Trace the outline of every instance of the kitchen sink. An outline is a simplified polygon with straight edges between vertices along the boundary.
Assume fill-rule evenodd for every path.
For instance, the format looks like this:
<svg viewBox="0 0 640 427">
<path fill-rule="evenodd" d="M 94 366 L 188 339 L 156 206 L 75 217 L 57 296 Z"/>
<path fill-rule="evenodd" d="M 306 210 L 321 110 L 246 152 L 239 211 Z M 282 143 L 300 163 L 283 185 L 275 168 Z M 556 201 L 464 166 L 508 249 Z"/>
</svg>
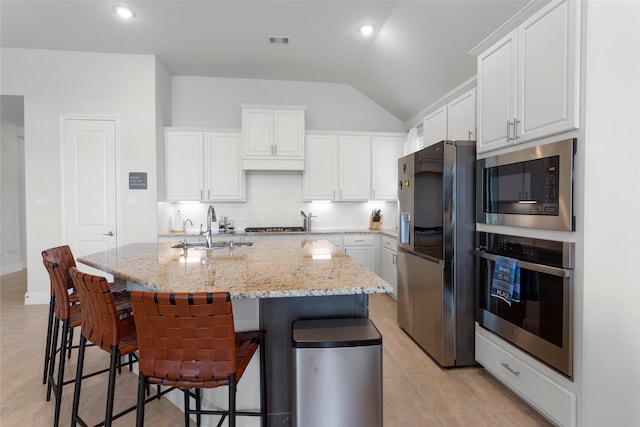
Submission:
<svg viewBox="0 0 640 427">
<path fill-rule="evenodd" d="M 242 241 L 216 241 L 218 242 L 213 242 L 211 247 L 207 247 L 205 242 L 186 242 L 186 244 L 182 242 L 172 245 L 172 248 L 177 248 L 181 249 L 185 248 L 198 249 L 209 249 L 226 248 L 246 246 L 252 246 L 254 242 Z"/>
</svg>

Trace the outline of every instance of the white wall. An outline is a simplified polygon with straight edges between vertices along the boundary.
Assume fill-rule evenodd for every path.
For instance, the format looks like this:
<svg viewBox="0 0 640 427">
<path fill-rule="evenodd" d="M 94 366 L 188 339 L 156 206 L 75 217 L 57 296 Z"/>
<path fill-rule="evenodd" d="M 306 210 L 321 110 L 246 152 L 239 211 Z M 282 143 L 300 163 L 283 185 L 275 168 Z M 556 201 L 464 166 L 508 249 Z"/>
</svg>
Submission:
<svg viewBox="0 0 640 427">
<path fill-rule="evenodd" d="M 640 126 L 640 3 L 636 1 L 587 1 L 586 6 L 585 47 L 585 142 L 584 245 L 583 282 L 584 304 L 583 347 L 575 350 L 583 354 L 583 388 L 580 403 L 579 426 L 640 426 L 640 271 Z"/>
<path fill-rule="evenodd" d="M 24 152 L 24 129 L 20 126 L 4 121 L 4 114 L 3 120 L 0 124 L 1 131 L 0 168 L 1 175 L 0 182 L 1 201 L 0 206 L 0 274 L 6 274 L 22 270 L 24 266 L 23 259 L 22 234 L 23 226 L 23 198 L 22 193 L 24 189 L 22 156 Z"/>
<path fill-rule="evenodd" d="M 49 281 L 41 260 L 40 250 L 66 243 L 62 233 L 60 171 L 60 132 L 61 114 L 118 116 L 120 120 L 119 149 L 119 227 L 119 243 L 124 244 L 136 241 L 155 241 L 157 232 L 156 153 L 155 57 L 147 55 L 130 55 L 2 48 L 1 89 L 3 94 L 24 96 L 26 149 L 25 154 L 26 169 L 25 176 L 28 279 L 27 303 L 46 303 L 49 298 Z M 128 172 L 148 172 L 149 190 L 128 191 Z M 46 207 L 35 208 L 36 197 L 46 198 Z"/>
<path fill-rule="evenodd" d="M 306 105 L 306 130 L 369 131 L 403 132 L 402 122 L 349 85 L 311 82 L 242 79 L 184 76 L 172 76 L 173 126 L 215 127 L 224 128 L 241 128 L 241 104 L 261 104 Z"/>
</svg>

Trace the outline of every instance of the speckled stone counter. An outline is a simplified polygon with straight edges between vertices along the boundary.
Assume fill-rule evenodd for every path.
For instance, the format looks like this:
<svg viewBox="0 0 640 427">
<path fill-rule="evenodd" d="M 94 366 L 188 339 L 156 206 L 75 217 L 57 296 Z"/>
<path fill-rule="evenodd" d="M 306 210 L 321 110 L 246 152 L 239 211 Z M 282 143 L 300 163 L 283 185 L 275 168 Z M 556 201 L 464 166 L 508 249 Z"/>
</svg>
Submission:
<svg viewBox="0 0 640 427">
<path fill-rule="evenodd" d="M 258 240 L 251 246 L 238 246 L 231 249 L 227 247 L 212 249 L 191 248 L 187 250 L 172 247 L 172 243 L 144 243 L 127 245 L 103 252 L 80 257 L 78 261 L 153 290 L 175 292 L 228 291 L 233 298 L 270 298 L 383 293 L 391 292 L 391 288 L 386 282 L 325 240 Z"/>
</svg>

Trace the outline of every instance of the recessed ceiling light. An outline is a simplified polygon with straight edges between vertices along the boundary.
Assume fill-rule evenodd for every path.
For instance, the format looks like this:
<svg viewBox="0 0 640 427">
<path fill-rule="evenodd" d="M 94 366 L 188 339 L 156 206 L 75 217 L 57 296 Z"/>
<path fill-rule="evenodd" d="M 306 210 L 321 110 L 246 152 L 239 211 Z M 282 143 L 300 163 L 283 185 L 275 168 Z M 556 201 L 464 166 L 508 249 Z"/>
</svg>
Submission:
<svg viewBox="0 0 640 427">
<path fill-rule="evenodd" d="M 133 18 L 134 14 L 132 10 L 126 7 L 122 6 L 118 6 L 114 8 L 115 13 L 119 16 L 124 19 L 128 19 Z"/>
<path fill-rule="evenodd" d="M 362 35 L 367 36 L 371 35 L 375 30 L 375 26 L 370 24 L 367 24 L 363 25 L 358 28 L 358 32 Z"/>
</svg>

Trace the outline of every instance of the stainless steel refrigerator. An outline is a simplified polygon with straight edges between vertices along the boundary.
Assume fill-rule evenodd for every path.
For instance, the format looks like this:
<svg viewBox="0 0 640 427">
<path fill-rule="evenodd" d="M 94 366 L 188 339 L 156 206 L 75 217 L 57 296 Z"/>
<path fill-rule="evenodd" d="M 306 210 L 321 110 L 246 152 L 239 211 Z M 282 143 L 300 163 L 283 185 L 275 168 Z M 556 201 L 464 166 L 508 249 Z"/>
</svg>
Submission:
<svg viewBox="0 0 640 427">
<path fill-rule="evenodd" d="M 475 143 L 471 141 L 442 141 L 399 159 L 398 165 L 399 183 L 398 289 L 398 323 L 437 362 L 443 367 L 462 366 L 475 364 L 474 349 L 474 257 L 472 252 L 474 243 L 475 221 L 474 215 Z"/>
</svg>

